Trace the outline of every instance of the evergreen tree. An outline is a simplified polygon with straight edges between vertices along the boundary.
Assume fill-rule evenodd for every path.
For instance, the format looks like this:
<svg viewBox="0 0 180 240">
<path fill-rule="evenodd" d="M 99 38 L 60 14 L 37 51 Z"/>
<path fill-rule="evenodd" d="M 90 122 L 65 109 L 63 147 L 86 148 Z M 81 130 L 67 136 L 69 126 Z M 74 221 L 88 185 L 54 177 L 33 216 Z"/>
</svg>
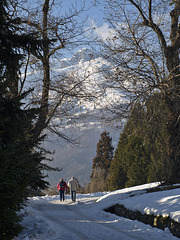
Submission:
<svg viewBox="0 0 180 240">
<path fill-rule="evenodd" d="M 144 128 L 143 126 L 144 143 L 146 150 L 147 154 L 149 155 L 150 161 L 148 168 L 148 182 L 159 181 L 167 181 L 173 170 L 173 167 L 170 162 L 170 157 L 168 153 L 168 132 L 166 127 L 170 112 L 169 111 L 166 105 L 162 103 L 162 98 L 160 94 L 155 94 L 149 98 L 146 103 L 146 111 L 144 111 Z"/>
<path fill-rule="evenodd" d="M 126 165 L 123 161 L 123 158 L 125 161 L 124 152 L 123 150 L 127 143 L 128 138 L 125 132 L 125 130 L 120 136 L 120 137 L 117 148 L 116 148 L 113 160 L 112 161 L 110 167 L 110 179 L 109 186 L 110 190 L 115 190 L 120 188 L 124 188 L 127 180 L 127 172 Z"/>
<path fill-rule="evenodd" d="M 13 24 L 15 20 L 9 18 L 7 11 L 9 1 L 4 0 L 0 2 L 0 49 L 1 53 L 0 58 L 0 136 L 0 214 L 0 239 L 6 240 L 13 239 L 21 230 L 20 222 L 21 218 L 18 215 L 17 211 L 21 209 L 30 192 L 34 191 L 40 188 L 44 188 L 47 184 L 41 171 L 45 166 L 42 162 L 45 157 L 45 151 L 39 147 L 44 137 L 33 139 L 31 133 L 33 126 L 33 121 L 37 118 L 38 109 L 25 110 L 23 107 L 26 97 L 28 93 L 24 93 L 20 95 L 17 94 L 18 84 L 18 73 L 20 69 L 20 63 L 23 59 L 22 50 L 26 51 L 33 46 L 35 51 L 39 46 L 36 40 L 33 36 L 21 35 L 16 34 L 16 29 Z"/>
<path fill-rule="evenodd" d="M 143 145 L 143 140 L 141 137 L 135 136 L 131 136 L 128 140 L 128 144 L 126 145 L 124 150 L 125 154 L 125 158 L 124 161 L 126 160 L 127 180 L 125 184 L 125 187 L 128 187 L 142 184 L 147 182 L 147 170 L 149 158 L 147 155 Z"/>
<path fill-rule="evenodd" d="M 35 140 L 31 138 L 30 131 L 35 114 L 30 111 L 21 110 L 20 105 L 20 99 L 0 97 L 0 114 L 3 118 L 1 116 L 0 127 L 0 190 L 1 194 L 0 201 L 0 213 L 1 217 L 0 224 L 0 235 L 1 239 L 11 239 L 19 233 L 21 229 L 19 222 L 21 219 L 16 212 L 21 209 L 26 199 L 30 192 L 47 186 L 47 182 L 43 181 L 42 171 L 43 166 L 41 162 L 44 159 L 42 150 L 37 148 L 42 139 L 37 139 Z"/>
<path fill-rule="evenodd" d="M 97 144 L 96 156 L 95 157 L 93 160 L 93 164 L 92 168 L 95 169 L 93 168 L 109 169 L 110 167 L 111 162 L 113 157 L 113 151 L 114 149 L 112 145 L 112 138 L 110 137 L 108 132 L 104 131 L 101 135 L 101 137 L 98 143 Z"/>
<path fill-rule="evenodd" d="M 93 161 L 91 179 L 91 181 L 87 187 L 86 191 L 91 192 L 97 192 L 104 191 L 108 191 L 108 186 L 110 165 L 113 157 L 113 151 L 114 149 L 112 145 L 112 138 L 110 137 L 108 132 L 104 131 L 101 135 L 101 137 L 97 145 L 96 155 Z"/>
<path fill-rule="evenodd" d="M 118 144 L 110 169 L 111 169 L 110 186 L 112 190 L 116 189 L 146 183 L 144 182 L 161 181 L 168 179 L 168 172 L 171 168 L 168 154 L 167 149 L 168 136 L 166 126 L 167 121 L 168 117 L 168 111 L 166 105 L 160 104 L 161 100 L 161 94 L 154 94 L 148 98 L 144 105 L 137 103 L 131 111 L 131 113 L 123 132 L 120 137 Z"/>
</svg>

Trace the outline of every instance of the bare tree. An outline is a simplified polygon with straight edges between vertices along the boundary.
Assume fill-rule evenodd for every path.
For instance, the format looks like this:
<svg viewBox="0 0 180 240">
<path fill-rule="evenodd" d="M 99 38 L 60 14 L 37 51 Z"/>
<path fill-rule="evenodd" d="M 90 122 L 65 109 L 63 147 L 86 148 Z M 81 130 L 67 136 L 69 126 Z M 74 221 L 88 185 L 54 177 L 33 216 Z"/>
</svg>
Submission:
<svg viewBox="0 0 180 240">
<path fill-rule="evenodd" d="M 22 92 L 25 88 L 30 87 L 34 88 L 31 100 L 29 98 L 29 107 L 34 104 L 38 104 L 41 110 L 35 123 L 32 132 L 34 137 L 38 137 L 44 129 L 48 129 L 68 141 L 72 140 L 59 131 L 60 127 L 65 127 L 68 123 L 72 124 L 72 119 L 75 120 L 74 116 L 77 111 L 78 100 L 83 98 L 86 99 L 94 95 L 94 91 L 85 91 L 85 85 L 87 81 L 87 76 L 83 77 L 78 77 L 70 73 L 61 72 L 55 75 L 52 68 L 54 62 L 58 63 L 58 59 L 62 59 L 64 51 L 70 51 L 78 46 L 85 44 L 84 35 L 88 30 L 85 26 L 85 20 L 81 15 L 85 10 L 84 4 L 78 8 L 75 4 L 71 6 L 69 12 L 61 12 L 62 10 L 63 1 L 53 0 L 43 0 L 35 3 L 34 1 L 19 0 L 14 4 L 14 8 L 11 13 L 15 15 L 21 11 L 21 18 L 17 18 L 16 23 L 22 26 L 21 32 L 36 33 L 38 39 L 42 41 L 42 48 L 35 52 L 30 48 L 25 67 L 24 73 L 18 86 L 17 92 Z M 29 74 L 28 70 L 29 68 L 34 73 L 32 78 Z M 59 61 L 59 69 L 61 63 Z M 56 118 L 56 122 L 52 120 Z M 62 119 L 64 119 L 65 125 L 62 120 Z"/>
<path fill-rule="evenodd" d="M 180 181 L 180 59 L 179 55 L 180 41 L 180 26 L 179 22 L 180 8 L 180 0 L 171 1 L 161 0 L 107 0 L 105 8 L 106 14 L 106 19 L 110 25 L 110 38 L 100 41 L 103 46 L 103 55 L 111 62 L 113 67 L 110 75 L 107 74 L 107 86 L 125 91 L 133 101 L 144 98 L 155 91 L 159 91 L 163 94 L 165 103 L 166 103 L 171 113 L 167 126 L 169 134 L 169 152 L 172 169 L 169 174 L 170 180 L 176 181 Z"/>
</svg>

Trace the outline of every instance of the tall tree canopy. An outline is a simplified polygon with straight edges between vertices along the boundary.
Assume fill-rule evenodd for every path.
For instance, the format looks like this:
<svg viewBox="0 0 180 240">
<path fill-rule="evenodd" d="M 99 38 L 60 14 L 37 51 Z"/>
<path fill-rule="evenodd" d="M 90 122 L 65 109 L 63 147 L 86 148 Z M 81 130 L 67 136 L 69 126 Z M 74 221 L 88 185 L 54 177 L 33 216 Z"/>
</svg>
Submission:
<svg viewBox="0 0 180 240">
<path fill-rule="evenodd" d="M 180 8 L 180 1 L 148 0 L 126 0 L 108 0 L 105 7 L 106 15 L 106 19 L 110 25 L 111 36 L 100 43 L 103 44 L 103 54 L 112 64 L 112 68 L 111 75 L 107 75 L 107 86 L 124 90 L 129 96 L 132 102 L 137 100 L 146 98 L 150 93 L 156 90 L 160 91 L 164 95 L 163 100 L 166 104 L 170 112 L 167 127 L 169 134 L 168 149 L 171 161 L 172 170 L 169 176 L 169 181 L 180 181 L 180 93 L 180 60 L 179 56 L 180 42 L 180 26 L 179 22 Z M 122 109 L 119 105 L 121 111 Z"/>
<path fill-rule="evenodd" d="M 166 127 L 169 112 L 166 105 L 162 104 L 161 95 L 159 94 L 154 94 L 147 100 L 145 104 L 137 104 L 132 108 L 131 113 L 123 132 L 120 136 L 117 148 L 116 148 L 113 160 L 110 167 L 111 173 L 110 181 L 110 185 L 111 189 L 115 189 L 132 186 L 148 182 L 161 181 L 166 181 L 169 177 L 172 168 L 167 149 L 168 143 L 168 135 Z"/>
<path fill-rule="evenodd" d="M 17 89 L 17 85 L 19 78 L 20 67 L 24 57 L 30 49 L 37 52 L 41 46 L 41 41 L 37 40 L 36 35 L 32 34 L 17 34 L 18 28 L 14 23 L 18 19 L 14 18 L 10 18 L 9 12 L 12 6 L 10 1 L 3 0 L 0 3 L 0 78 L 0 148 L 0 213 L 0 238 L 6 240 L 13 239 L 21 230 L 20 222 L 21 218 L 18 214 L 18 212 L 22 207 L 30 193 L 30 192 L 47 187 L 48 183 L 44 179 L 42 172 L 43 168 L 48 168 L 46 164 L 42 162 L 45 158 L 45 152 L 40 146 L 40 145 L 44 138 L 43 136 L 34 138 L 32 134 L 33 123 L 37 117 L 39 110 L 38 108 L 25 109 L 27 97 L 31 90 L 18 94 Z"/>
<path fill-rule="evenodd" d="M 114 149 L 112 145 L 112 138 L 110 137 L 108 132 L 104 131 L 101 135 L 101 137 L 98 143 L 97 144 L 96 156 L 95 157 L 93 160 L 93 164 L 92 168 L 95 169 L 93 168 L 109 169 L 111 161 L 113 157 L 113 151 Z"/>
<path fill-rule="evenodd" d="M 88 99 L 94 95 L 96 91 L 92 89 L 88 91 L 84 83 L 87 82 L 87 77 L 78 76 L 78 73 L 68 73 L 64 71 L 60 71 L 62 58 L 67 57 L 64 53 L 72 54 L 75 48 L 85 44 L 85 40 L 84 33 L 89 30 L 85 26 L 86 19 L 81 14 L 86 10 L 82 0 L 78 7 L 75 3 L 69 6 L 69 9 L 64 10 L 64 1 L 53 0 L 33 1 L 24 1 L 16 0 L 13 5 L 13 12 L 22 16 L 17 19 L 16 23 L 22 27 L 21 34 L 24 33 L 37 34 L 37 38 L 42 41 L 42 47 L 37 51 L 30 49 L 29 53 L 26 57 L 26 64 L 23 65 L 24 69 L 24 73 L 19 80 L 17 92 L 21 92 L 30 85 L 33 87 L 33 91 L 29 98 L 29 107 L 36 106 L 40 106 L 40 111 L 34 124 L 32 131 L 34 137 L 38 137 L 44 130 L 55 133 L 61 138 L 68 141 L 73 142 L 72 138 L 68 136 L 67 131 L 63 131 L 68 125 L 72 125 L 80 115 L 75 113 L 81 113 L 81 109 L 78 103 L 83 99 Z M 56 65 L 59 71 L 54 71 Z M 34 73 L 34 77 L 32 78 L 30 73 Z"/>
</svg>

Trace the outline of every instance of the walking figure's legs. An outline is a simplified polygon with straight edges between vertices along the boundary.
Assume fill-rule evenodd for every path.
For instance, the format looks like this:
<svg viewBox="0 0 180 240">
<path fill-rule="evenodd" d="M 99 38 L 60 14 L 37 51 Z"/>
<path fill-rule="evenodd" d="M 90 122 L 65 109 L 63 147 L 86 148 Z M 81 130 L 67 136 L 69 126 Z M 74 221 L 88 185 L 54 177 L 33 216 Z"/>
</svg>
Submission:
<svg viewBox="0 0 180 240">
<path fill-rule="evenodd" d="M 76 201 L 76 191 L 72 191 L 71 194 L 71 198 L 73 202 Z"/>
<path fill-rule="evenodd" d="M 62 191 L 61 190 L 59 191 L 60 195 L 60 201 L 62 201 Z"/>
</svg>

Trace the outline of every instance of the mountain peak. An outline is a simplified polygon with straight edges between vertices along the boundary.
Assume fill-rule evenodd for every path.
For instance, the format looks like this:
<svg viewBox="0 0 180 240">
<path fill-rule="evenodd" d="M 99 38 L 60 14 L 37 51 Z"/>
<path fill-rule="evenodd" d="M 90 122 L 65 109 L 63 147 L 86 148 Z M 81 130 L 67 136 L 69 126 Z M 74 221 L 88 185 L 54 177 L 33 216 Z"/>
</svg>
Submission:
<svg viewBox="0 0 180 240">
<path fill-rule="evenodd" d="M 77 63 L 82 62 L 89 61 L 97 57 L 91 50 L 87 48 L 83 48 L 83 49 L 77 51 L 71 59 L 70 61 L 73 63 Z"/>
</svg>

